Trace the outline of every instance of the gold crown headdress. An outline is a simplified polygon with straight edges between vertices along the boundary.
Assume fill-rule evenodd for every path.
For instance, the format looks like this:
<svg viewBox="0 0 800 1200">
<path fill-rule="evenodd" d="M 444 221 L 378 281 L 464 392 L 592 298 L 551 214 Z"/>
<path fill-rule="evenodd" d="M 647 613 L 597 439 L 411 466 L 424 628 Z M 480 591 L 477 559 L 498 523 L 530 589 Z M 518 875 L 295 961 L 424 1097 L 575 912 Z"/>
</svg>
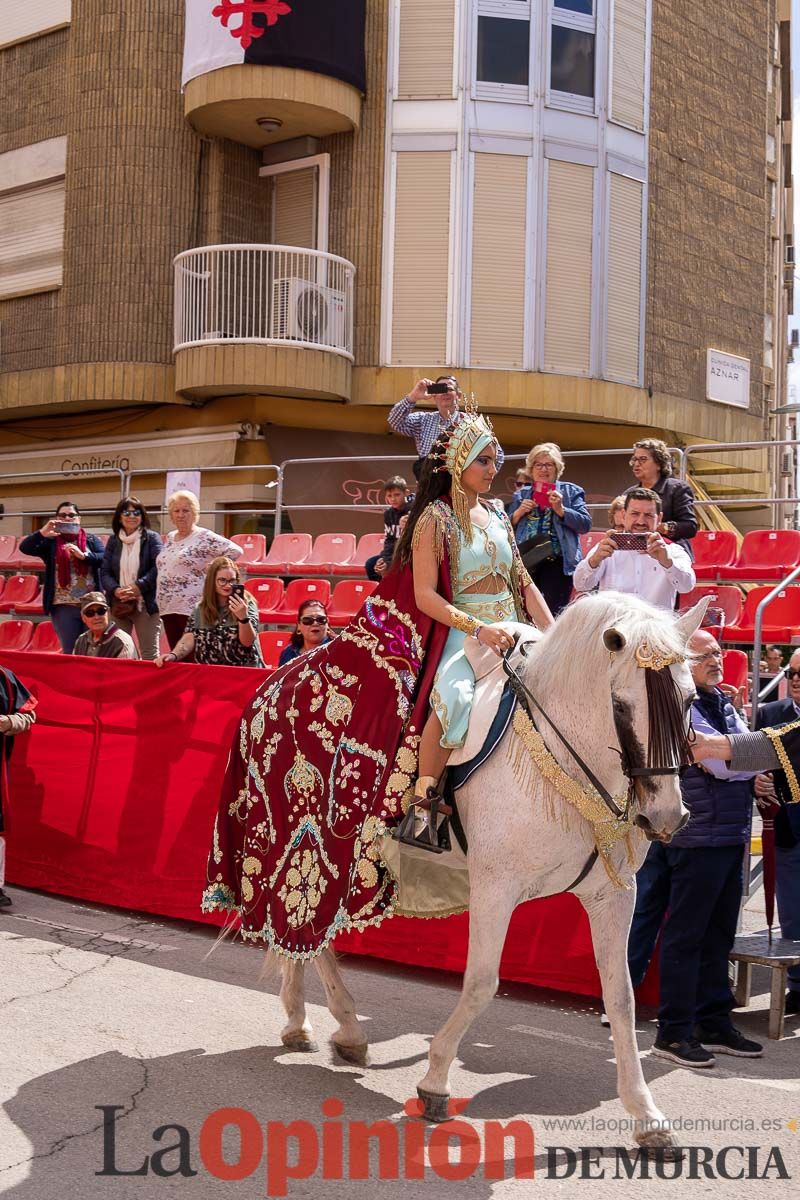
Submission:
<svg viewBox="0 0 800 1200">
<path fill-rule="evenodd" d="M 449 427 L 439 436 L 432 446 L 429 457 L 438 463 L 433 469 L 438 472 L 448 471 L 452 479 L 452 499 L 454 514 L 465 536 L 471 540 L 472 533 L 466 496 L 461 485 L 461 475 L 481 450 L 496 440 L 490 420 L 479 412 L 475 396 L 471 393 L 462 412 L 458 413 Z"/>
</svg>

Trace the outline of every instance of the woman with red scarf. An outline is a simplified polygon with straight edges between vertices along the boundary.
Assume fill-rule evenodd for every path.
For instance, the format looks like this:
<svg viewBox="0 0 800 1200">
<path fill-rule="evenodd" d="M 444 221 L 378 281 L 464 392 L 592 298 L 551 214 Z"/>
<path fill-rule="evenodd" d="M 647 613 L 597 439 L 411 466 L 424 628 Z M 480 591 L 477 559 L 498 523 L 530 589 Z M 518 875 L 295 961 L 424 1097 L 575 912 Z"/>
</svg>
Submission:
<svg viewBox="0 0 800 1200">
<path fill-rule="evenodd" d="M 22 553 L 39 557 L 45 563 L 45 575 L 43 588 L 43 605 L 52 622 L 64 654 L 71 654 L 75 642 L 83 630 L 80 607 L 83 596 L 88 592 L 100 590 L 98 574 L 104 555 L 104 546 L 100 539 L 82 530 L 80 510 L 77 505 L 65 500 L 57 506 L 55 517 L 46 522 L 42 529 L 23 539 L 19 547 Z"/>
<path fill-rule="evenodd" d="M 316 956 L 338 932 L 379 923 L 391 909 L 395 890 L 380 855 L 383 824 L 393 827 L 412 802 L 415 812 L 432 799 L 449 752 L 465 737 L 475 680 L 463 648 L 467 636 L 501 654 L 513 640 L 501 622 L 530 617 L 543 626 L 553 617 L 524 568 L 501 503 L 481 500 L 495 476 L 497 445 L 489 423 L 470 406 L 436 442 L 423 465 L 417 497 L 390 571 L 341 634 L 278 670 L 257 691 L 238 728 L 222 790 L 203 899 L 204 911 L 235 910 L 244 939 L 259 940 L 292 959 Z"/>
</svg>

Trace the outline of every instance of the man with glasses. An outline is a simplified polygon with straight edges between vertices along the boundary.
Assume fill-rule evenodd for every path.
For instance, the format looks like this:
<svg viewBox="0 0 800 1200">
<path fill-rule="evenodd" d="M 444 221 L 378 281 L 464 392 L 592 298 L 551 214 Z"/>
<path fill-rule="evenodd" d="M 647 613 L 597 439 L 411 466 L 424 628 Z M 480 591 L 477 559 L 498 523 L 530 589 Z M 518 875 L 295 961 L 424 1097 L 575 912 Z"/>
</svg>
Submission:
<svg viewBox="0 0 800 1200">
<path fill-rule="evenodd" d="M 110 611 L 103 592 L 94 591 L 85 595 L 82 600 L 80 609 L 81 619 L 87 630 L 77 638 L 72 653 L 81 656 L 104 658 L 118 658 L 137 659 L 139 656 L 132 638 L 110 621 Z"/>
<path fill-rule="evenodd" d="M 784 770 L 777 770 L 768 775 L 760 775 L 756 781 L 756 798 L 760 806 L 773 809 L 775 848 L 775 884 L 781 933 L 784 938 L 800 941 L 800 804 L 793 803 L 788 781 Z M 785 673 L 788 681 L 788 695 L 785 699 L 766 703 L 757 709 L 757 728 L 779 727 L 800 719 L 800 649 L 793 652 Z M 785 1013 L 790 1014 L 800 1013 L 800 965 L 788 968 L 788 990 L 785 1001 Z"/>
<path fill-rule="evenodd" d="M 732 771 L 721 760 L 707 760 L 702 768 L 694 764 L 681 778 L 682 797 L 691 817 L 687 826 L 665 846 L 654 842 L 637 877 L 637 900 L 629 940 L 628 956 L 633 984 L 641 982 L 665 912 L 662 938 L 658 1030 L 652 1054 L 690 1068 L 709 1068 L 715 1066 L 715 1052 L 740 1057 L 761 1057 L 763 1046 L 744 1037 L 734 1026 L 729 1015 L 735 1004 L 728 980 L 728 958 L 734 942 L 741 898 L 744 851 L 750 837 L 753 771 Z M 692 725 L 701 734 L 742 734 L 748 727 L 730 702 L 730 691 L 722 682 L 722 650 L 710 632 L 701 629 L 690 639 L 691 671 L 698 692 L 692 708 Z"/>
<path fill-rule="evenodd" d="M 42 559 L 45 565 L 43 592 L 43 610 L 49 615 L 64 653 L 70 654 L 82 629 L 81 600 L 87 593 L 99 587 L 98 571 L 104 555 L 104 547 L 99 538 L 81 529 L 81 514 L 77 505 L 68 501 L 59 503 L 54 517 L 47 521 L 40 530 L 23 539 L 19 547 L 21 552 Z"/>
</svg>

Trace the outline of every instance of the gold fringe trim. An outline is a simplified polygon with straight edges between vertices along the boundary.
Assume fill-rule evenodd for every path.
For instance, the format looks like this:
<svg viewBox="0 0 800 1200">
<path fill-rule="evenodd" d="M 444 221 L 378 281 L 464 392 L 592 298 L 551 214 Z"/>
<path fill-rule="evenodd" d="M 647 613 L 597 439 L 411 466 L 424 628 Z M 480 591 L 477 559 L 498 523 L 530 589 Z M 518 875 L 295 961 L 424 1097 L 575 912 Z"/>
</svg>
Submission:
<svg viewBox="0 0 800 1200">
<path fill-rule="evenodd" d="M 533 764 L 543 779 L 547 782 L 591 825 L 596 847 L 609 878 L 616 887 L 629 890 L 632 884 L 622 881 L 609 857 L 620 841 L 625 843 L 627 863 L 633 867 L 634 857 L 630 836 L 633 831 L 632 818 L 620 819 L 611 816 L 603 800 L 594 789 L 583 787 L 566 773 L 547 749 L 541 736 L 526 713 L 518 706 L 513 719 L 513 727 L 518 739 L 513 752 L 512 767 L 521 786 L 531 781 Z M 558 819 L 552 798 L 546 798 L 548 818 Z M 624 808 L 626 800 L 624 795 L 613 798 L 619 807 Z"/>
<path fill-rule="evenodd" d="M 774 728 L 766 728 L 762 731 L 770 738 L 782 768 L 786 775 L 791 794 L 791 803 L 800 803 L 800 785 L 790 759 L 781 740 L 781 736 L 786 733 L 800 728 L 800 719 L 789 724 Z"/>
</svg>

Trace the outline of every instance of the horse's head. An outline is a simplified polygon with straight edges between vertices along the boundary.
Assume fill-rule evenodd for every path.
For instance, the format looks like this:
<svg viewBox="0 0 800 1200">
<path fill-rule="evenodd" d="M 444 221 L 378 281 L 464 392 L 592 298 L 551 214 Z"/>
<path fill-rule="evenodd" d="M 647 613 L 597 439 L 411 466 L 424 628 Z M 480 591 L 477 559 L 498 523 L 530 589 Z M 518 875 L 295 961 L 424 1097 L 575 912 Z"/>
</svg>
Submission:
<svg viewBox="0 0 800 1200">
<path fill-rule="evenodd" d="M 690 762 L 688 735 L 691 705 L 696 690 L 687 661 L 689 639 L 699 627 L 708 604 L 707 598 L 678 618 L 650 609 L 647 615 L 638 610 L 630 620 L 623 617 L 604 630 L 601 638 L 611 660 L 610 700 L 614 727 L 621 755 L 621 766 L 634 790 L 638 811 L 635 822 L 650 840 L 668 841 L 686 823 L 689 815 L 682 799 L 678 772 Z"/>
</svg>

